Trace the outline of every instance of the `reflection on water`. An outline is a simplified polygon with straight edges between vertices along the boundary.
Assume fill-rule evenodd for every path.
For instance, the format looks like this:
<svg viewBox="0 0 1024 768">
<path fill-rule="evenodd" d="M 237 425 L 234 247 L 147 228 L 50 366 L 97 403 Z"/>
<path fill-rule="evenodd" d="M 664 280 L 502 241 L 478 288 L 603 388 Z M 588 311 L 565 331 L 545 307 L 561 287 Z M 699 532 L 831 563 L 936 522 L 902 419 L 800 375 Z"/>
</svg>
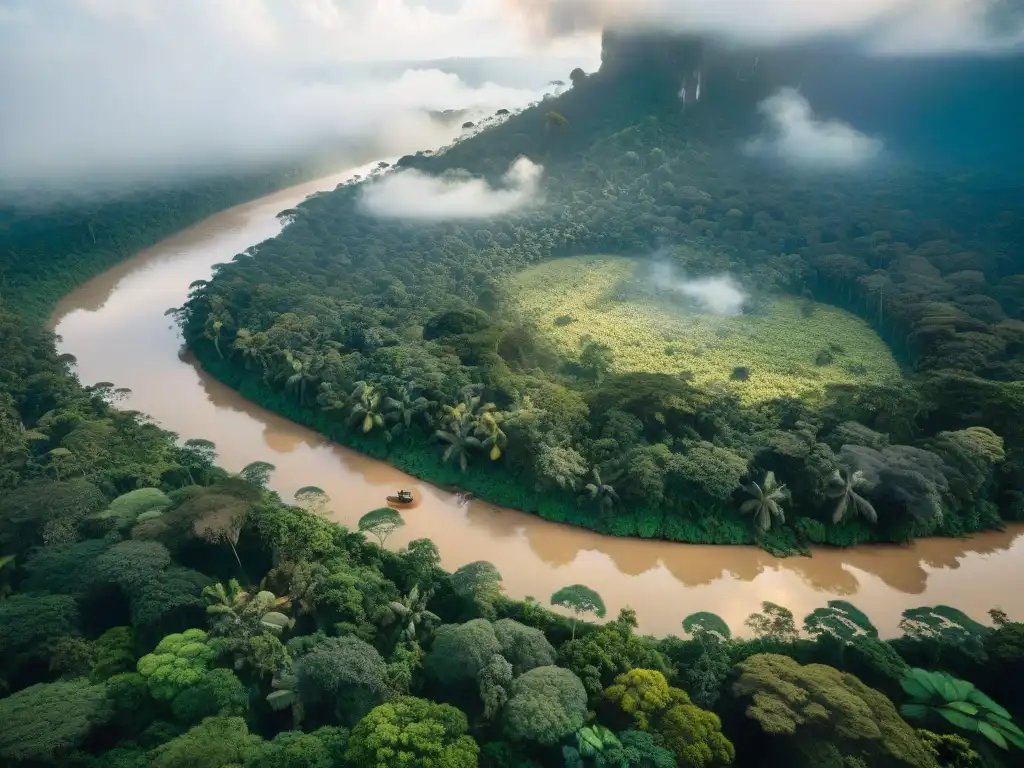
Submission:
<svg viewBox="0 0 1024 768">
<path fill-rule="evenodd" d="M 799 618 L 831 599 L 848 598 L 871 616 L 883 634 L 895 633 L 901 612 L 908 607 L 946 602 L 985 620 L 986 609 L 997 604 L 1016 618 L 1024 616 L 1024 595 L 1017 586 L 1024 562 L 1024 526 L 964 540 L 934 539 L 903 547 L 866 547 L 848 551 L 822 550 L 810 558 L 777 559 L 756 548 L 700 546 L 604 537 L 477 501 L 459 505 L 456 495 L 417 481 L 387 465 L 330 443 L 311 431 L 261 409 L 198 369 L 163 315 L 164 309 L 182 304 L 191 281 L 210 277 L 211 266 L 278 232 L 276 214 L 318 189 L 330 189 L 349 173 L 281 192 L 213 217 L 96 278 L 60 302 L 52 321 L 64 350 L 77 356 L 80 376 L 87 383 L 105 380 L 133 390 L 126 406 L 148 414 L 183 438 L 200 437 L 215 441 L 222 465 L 235 470 L 258 458 L 277 465 L 271 483 L 287 499 L 301 486 L 317 485 L 333 498 L 331 515 L 350 526 L 366 511 L 384 505 L 386 495 L 409 487 L 420 503 L 405 513 L 407 524 L 389 539 L 389 545 L 401 546 L 418 537 L 430 537 L 438 545 L 444 566 L 451 569 L 484 558 L 498 566 L 510 596 L 546 599 L 557 587 L 586 582 L 604 596 L 612 616 L 626 604 L 636 609 L 642 630 L 656 634 L 679 632 L 682 617 L 699 609 L 717 612 L 736 629 L 765 599 L 790 607 Z"/>
</svg>

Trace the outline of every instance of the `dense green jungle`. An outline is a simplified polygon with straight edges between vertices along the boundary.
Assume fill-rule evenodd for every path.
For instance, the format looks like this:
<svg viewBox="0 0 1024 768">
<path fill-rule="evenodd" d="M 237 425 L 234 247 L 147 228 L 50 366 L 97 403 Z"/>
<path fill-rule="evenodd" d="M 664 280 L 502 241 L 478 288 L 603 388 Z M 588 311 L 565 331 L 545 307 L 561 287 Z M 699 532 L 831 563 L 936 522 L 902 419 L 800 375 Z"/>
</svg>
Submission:
<svg viewBox="0 0 1024 768">
<path fill-rule="evenodd" d="M 993 608 L 990 628 L 945 605 L 906 610 L 897 639 L 881 639 L 869 618 L 848 601 L 832 601 L 802 619 L 771 602 L 734 629 L 712 613 L 680 614 L 680 635 L 659 639 L 637 635 L 635 614 L 627 608 L 608 623 L 602 597 L 584 584 L 567 585 L 544 600 L 573 614 L 554 614 L 538 600 L 511 601 L 502 594 L 500 572 L 484 560 L 444 573 L 435 544 L 422 538 L 395 552 L 383 547 L 403 518 L 393 509 L 371 510 L 351 532 L 321 515 L 329 499 L 313 485 L 299 491 L 294 507 L 266 487 L 274 466 L 258 461 L 233 474 L 216 467 L 216 445 L 201 439 L 178 440 L 137 413 L 116 408 L 117 392 L 107 384 L 84 388 L 74 375 L 72 357 L 57 354 L 52 335 L 17 315 L 0 314 L 0 753 L 3 766 L 109 768 L 238 768 L 547 767 L 670 768 L 674 766 L 949 767 L 1019 765 L 1024 735 L 1014 721 L 1023 715 L 1024 627 Z"/>
<path fill-rule="evenodd" d="M 578 81 L 571 92 L 431 158 L 408 158 L 404 164 L 502 171 L 527 142 L 547 168 L 546 199 L 579 199 L 478 228 L 379 224 L 355 211 L 352 187 L 316 197 L 292 213 L 293 225 L 198 288 L 181 317 L 190 342 L 213 371 L 281 411 L 426 475 L 610 531 L 754 541 L 753 524 L 770 523 L 758 540 L 779 546 L 966 531 L 1013 517 L 1019 445 L 1014 365 L 1015 282 L 997 247 L 971 239 L 969 223 L 987 221 L 965 197 L 962 242 L 950 230 L 954 216 L 918 226 L 896 215 L 886 231 L 834 218 L 837 211 L 874 211 L 857 190 L 806 193 L 797 236 L 786 185 L 732 179 L 716 187 L 709 138 L 723 127 L 694 125 L 607 73 Z M 1021 765 L 1024 626 L 993 606 L 988 627 L 945 605 L 906 610 L 898 637 L 885 640 L 857 606 L 836 600 L 802 618 L 770 602 L 738 628 L 678 605 L 680 636 L 640 637 L 630 609 L 608 618 L 601 596 L 582 583 L 522 603 L 505 598 L 498 569 L 483 560 L 446 573 L 429 538 L 392 552 L 384 544 L 403 519 L 392 509 L 369 510 L 352 531 L 325 519 L 326 494 L 311 484 L 288 505 L 268 487 L 274 467 L 258 461 L 233 474 L 217 466 L 214 443 L 167 433 L 138 412 L 123 410 L 113 384 L 84 386 L 39 321 L 62 291 L 200 215 L 198 199 L 210 211 L 240 201 L 197 183 L 172 195 L 20 219 L 15 281 L 9 274 L 0 328 L 0 765 L 22 768 L 396 768 L 644 768 L 753 766 L 966 768 Z M 510 311 L 506 280 L 551 257 L 604 252 L 642 257 L 656 246 L 678 257 L 695 247 L 744 281 L 802 301 L 816 314 L 844 310 L 868 320 L 904 365 L 893 384 L 827 385 L 816 394 L 763 401 L 737 388 L 757 382 L 757 368 L 716 388 L 680 374 L 621 372 L 602 343 L 560 360 L 554 338 Z M 794 492 L 792 501 L 762 475 L 771 471 Z M 687 186 L 704 191 L 699 215 Z M 761 495 L 741 500 L 740 482 Z"/>
<path fill-rule="evenodd" d="M 22 198 L 9 190 L 0 195 L 0 307 L 43 323 L 61 297 L 93 276 L 173 234 L 213 214 L 295 184 L 311 179 L 351 162 L 351 157 L 372 159 L 371 150 L 355 148 L 341 156 L 337 150 L 312 153 L 300 159 L 244 173 L 226 173 L 201 179 L 169 180 L 157 188 L 140 183 L 136 190 L 72 195 L 35 193 Z"/>
<path fill-rule="evenodd" d="M 784 74 L 768 64 L 684 107 L 677 96 L 679 71 L 689 71 L 692 43 L 672 41 L 635 46 L 611 37 L 599 73 L 574 73 L 572 88 L 439 153 L 404 156 L 390 172 L 481 177 L 495 184 L 523 156 L 544 167 L 538 202 L 504 217 L 436 222 L 377 217 L 366 210 L 365 195 L 388 177 L 345 185 L 281 213 L 289 223 L 281 234 L 217 268 L 211 282 L 197 282 L 185 307 L 173 310 L 191 347 L 209 371 L 260 404 L 439 485 L 462 488 L 490 501 L 605 533 L 704 543 L 758 543 L 777 553 L 804 551 L 809 545 L 907 541 L 920 536 L 959 536 L 1021 518 L 1024 406 L 1024 278 L 1018 268 L 1022 218 L 1011 192 L 987 172 L 923 170 L 895 160 L 861 173 L 808 173 L 743 155 L 737 147 L 759 129 L 758 101 L 775 90 Z M 597 257 L 652 265 L 697 278 L 728 275 L 746 296 L 742 316 L 705 321 L 651 280 L 605 271 L 606 288 L 571 280 Z M 703 52 L 701 63 L 730 73 L 745 62 Z M 644 311 L 657 301 L 681 319 L 658 326 Z M 560 259 L 580 260 L 552 276 Z"/>
</svg>

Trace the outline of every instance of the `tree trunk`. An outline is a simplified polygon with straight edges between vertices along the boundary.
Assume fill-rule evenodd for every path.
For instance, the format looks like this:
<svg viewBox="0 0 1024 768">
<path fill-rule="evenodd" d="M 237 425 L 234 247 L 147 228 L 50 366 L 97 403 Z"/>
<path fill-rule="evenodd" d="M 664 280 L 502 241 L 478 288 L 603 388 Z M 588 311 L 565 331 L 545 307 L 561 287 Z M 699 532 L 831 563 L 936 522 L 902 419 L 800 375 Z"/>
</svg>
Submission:
<svg viewBox="0 0 1024 768">
<path fill-rule="evenodd" d="M 248 585 L 249 581 L 244 569 L 244 567 L 237 552 L 234 542 L 227 538 L 227 542 L 231 548 L 234 555 L 239 566 L 240 572 L 243 577 L 243 579 Z"/>
</svg>

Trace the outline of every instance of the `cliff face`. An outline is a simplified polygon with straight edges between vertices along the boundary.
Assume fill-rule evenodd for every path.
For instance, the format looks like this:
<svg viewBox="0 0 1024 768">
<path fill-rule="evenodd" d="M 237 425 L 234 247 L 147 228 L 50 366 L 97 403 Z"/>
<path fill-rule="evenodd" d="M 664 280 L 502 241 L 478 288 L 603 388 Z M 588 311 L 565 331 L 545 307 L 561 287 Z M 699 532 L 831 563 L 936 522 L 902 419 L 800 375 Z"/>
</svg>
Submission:
<svg viewBox="0 0 1024 768">
<path fill-rule="evenodd" d="M 761 120 L 756 107 L 765 97 L 785 86 L 799 89 L 819 117 L 849 122 L 865 133 L 883 136 L 888 147 L 929 164 L 994 164 L 1024 168 L 1024 144 L 1019 139 L 1019 126 L 1024 123 L 1024 101 L 1015 95 L 1024 79 L 1024 55 L 1009 57 L 959 56 L 905 58 L 869 56 L 841 40 L 768 48 L 741 47 L 717 39 L 609 29 L 603 35 L 600 77 L 625 89 L 637 109 L 692 109 L 717 128 L 726 125 L 738 131 L 750 130 Z"/>
<path fill-rule="evenodd" d="M 661 35 L 654 33 L 621 32 L 606 29 L 602 37 L 602 63 L 600 73 L 602 77 L 629 82 L 630 87 L 636 89 L 638 98 L 645 98 L 654 105 L 697 101 L 706 41 L 694 36 L 685 37 Z"/>
</svg>

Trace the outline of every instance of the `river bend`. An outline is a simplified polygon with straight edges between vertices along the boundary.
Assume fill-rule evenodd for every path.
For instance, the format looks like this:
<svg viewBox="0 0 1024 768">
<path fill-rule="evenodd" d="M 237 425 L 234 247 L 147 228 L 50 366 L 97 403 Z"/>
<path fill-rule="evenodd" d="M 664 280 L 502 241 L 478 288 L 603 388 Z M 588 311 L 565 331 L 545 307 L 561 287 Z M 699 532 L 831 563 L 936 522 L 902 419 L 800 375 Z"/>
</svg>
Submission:
<svg viewBox="0 0 1024 768">
<path fill-rule="evenodd" d="M 481 559 L 492 561 L 502 573 L 507 594 L 517 599 L 530 595 L 544 601 L 560 586 L 583 582 L 603 594 L 611 618 L 626 604 L 636 609 L 642 631 L 653 634 L 682 633 L 680 621 L 689 613 L 705 610 L 720 614 L 736 632 L 765 599 L 791 608 L 798 619 L 832 599 L 848 599 L 868 614 L 884 636 L 897 633 L 901 611 L 920 605 L 950 604 L 987 622 L 986 609 L 999 605 L 1017 620 L 1024 618 L 1024 525 L 963 540 L 929 539 L 907 546 L 868 546 L 847 550 L 818 550 L 813 557 L 778 559 L 754 547 L 706 546 L 606 537 L 476 501 L 460 506 L 454 495 L 420 482 L 383 463 L 337 445 L 250 402 L 202 371 L 185 351 L 164 310 L 183 304 L 191 281 L 210 278 L 212 266 L 279 232 L 276 214 L 316 191 L 327 189 L 372 165 L 297 186 L 212 216 L 93 279 L 62 300 L 51 318 L 62 351 L 75 355 L 83 383 L 106 381 L 133 390 L 125 406 L 142 412 L 183 438 L 201 437 L 216 442 L 220 464 L 235 471 L 253 460 L 267 460 L 277 467 L 270 484 L 288 500 L 300 486 L 318 485 L 332 497 L 330 516 L 350 526 L 398 487 L 411 487 L 422 501 L 405 515 L 407 524 L 388 540 L 388 546 L 401 546 L 414 538 L 429 537 L 436 543 L 447 570 Z"/>
</svg>

